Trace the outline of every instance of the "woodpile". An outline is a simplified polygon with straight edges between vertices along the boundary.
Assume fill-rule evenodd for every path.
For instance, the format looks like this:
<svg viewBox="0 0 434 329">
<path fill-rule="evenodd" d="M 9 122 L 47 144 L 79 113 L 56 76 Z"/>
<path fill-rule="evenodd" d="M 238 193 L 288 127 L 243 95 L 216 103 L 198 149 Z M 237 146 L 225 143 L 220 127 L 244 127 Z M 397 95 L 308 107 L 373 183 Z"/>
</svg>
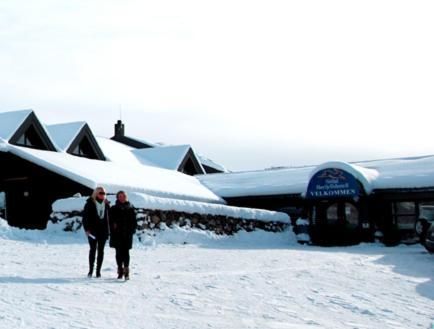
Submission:
<svg viewBox="0 0 434 329">
<path fill-rule="evenodd" d="M 231 235 L 243 230 L 249 232 L 254 231 L 258 229 L 271 232 L 281 232 L 287 228 L 289 224 L 278 222 L 267 222 L 256 220 L 249 220 L 224 216 L 208 215 L 204 215 L 196 213 L 191 214 L 183 212 L 142 209 L 138 207 L 137 212 L 138 231 L 159 230 L 175 226 L 192 228 L 211 231 L 217 234 Z M 51 215 L 51 222 L 64 225 L 64 231 L 79 231 L 82 227 L 81 221 L 82 217 L 81 212 L 75 211 L 73 212 L 56 212 Z"/>
</svg>

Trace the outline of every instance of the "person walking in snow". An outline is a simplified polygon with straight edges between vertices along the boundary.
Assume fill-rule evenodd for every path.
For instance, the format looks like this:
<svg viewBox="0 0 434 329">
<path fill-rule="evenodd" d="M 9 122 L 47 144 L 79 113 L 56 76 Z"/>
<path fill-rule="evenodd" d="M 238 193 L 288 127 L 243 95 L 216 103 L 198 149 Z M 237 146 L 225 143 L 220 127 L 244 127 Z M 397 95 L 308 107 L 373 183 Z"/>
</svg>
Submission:
<svg viewBox="0 0 434 329">
<path fill-rule="evenodd" d="M 109 235 L 109 214 L 110 206 L 108 201 L 106 198 L 106 190 L 102 187 L 97 187 L 94 191 L 91 197 L 89 197 L 85 205 L 83 213 L 83 225 L 86 235 L 87 235 L 90 248 L 89 255 L 89 267 L 88 278 L 92 277 L 93 273 L 96 253 L 98 250 L 97 260 L 96 275 L 97 279 L 101 277 L 101 269 L 104 257 L 104 248 Z"/>
<path fill-rule="evenodd" d="M 130 256 L 129 251 L 132 247 L 133 243 L 133 236 L 136 231 L 137 225 L 136 213 L 134 208 L 129 201 L 127 194 L 123 191 L 119 191 L 116 196 L 116 204 L 110 208 L 110 228 L 111 232 L 110 239 L 110 247 L 115 248 L 116 252 L 116 260 L 118 268 L 117 272 L 118 274 L 118 279 L 126 278 L 124 279 L 129 281 L 129 270 Z"/>
</svg>

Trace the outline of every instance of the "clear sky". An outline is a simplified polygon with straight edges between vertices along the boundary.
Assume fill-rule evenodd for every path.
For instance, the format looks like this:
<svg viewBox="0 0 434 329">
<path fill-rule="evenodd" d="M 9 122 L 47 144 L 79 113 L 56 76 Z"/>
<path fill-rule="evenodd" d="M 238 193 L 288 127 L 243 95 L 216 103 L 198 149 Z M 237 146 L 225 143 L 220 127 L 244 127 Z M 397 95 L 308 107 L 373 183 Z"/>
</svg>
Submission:
<svg viewBox="0 0 434 329">
<path fill-rule="evenodd" d="M 331 160 L 347 161 L 434 153 L 434 1 L 348 1 L 288 1 L 238 1 L 187 1 L 41 0 L 35 1 L 1 0 L 0 5 L 0 111 L 33 108 L 42 120 L 48 123 L 82 120 L 87 121 L 98 135 L 110 136 L 121 105 L 127 133 L 152 141 L 170 144 L 190 143 L 199 152 L 235 170 L 258 169 L 272 166 L 314 164 Z"/>
</svg>

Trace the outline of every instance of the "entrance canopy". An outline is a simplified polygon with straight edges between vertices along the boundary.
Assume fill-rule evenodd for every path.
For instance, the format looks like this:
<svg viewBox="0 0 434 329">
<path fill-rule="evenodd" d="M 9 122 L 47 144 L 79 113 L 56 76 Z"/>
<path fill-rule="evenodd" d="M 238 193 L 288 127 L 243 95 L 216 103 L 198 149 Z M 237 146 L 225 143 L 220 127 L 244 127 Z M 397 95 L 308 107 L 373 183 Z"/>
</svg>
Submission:
<svg viewBox="0 0 434 329">
<path fill-rule="evenodd" d="M 311 199 L 324 198 L 338 198 L 347 197 L 352 198 L 357 197 L 364 193 L 368 194 L 373 190 L 372 183 L 379 175 L 377 171 L 373 169 L 369 169 L 343 162 L 328 162 L 317 167 L 311 173 L 305 197 Z"/>
</svg>

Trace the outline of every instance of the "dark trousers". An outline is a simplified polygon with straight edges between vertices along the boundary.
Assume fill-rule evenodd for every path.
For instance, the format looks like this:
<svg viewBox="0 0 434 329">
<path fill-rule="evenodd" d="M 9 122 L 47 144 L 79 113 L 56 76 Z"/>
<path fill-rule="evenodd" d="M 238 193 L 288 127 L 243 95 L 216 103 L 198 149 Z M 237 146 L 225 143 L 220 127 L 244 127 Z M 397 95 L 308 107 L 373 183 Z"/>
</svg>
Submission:
<svg viewBox="0 0 434 329">
<path fill-rule="evenodd" d="M 130 260 L 129 249 L 121 246 L 116 248 L 116 260 L 118 268 L 127 267 L 129 267 Z"/>
<path fill-rule="evenodd" d="M 90 248 L 89 255 L 89 266 L 91 271 L 92 271 L 94 266 L 96 255 L 97 250 L 98 250 L 97 261 L 97 271 L 100 271 L 101 269 L 104 257 L 104 250 L 107 239 L 93 239 L 89 237 L 88 238 Z"/>
</svg>

